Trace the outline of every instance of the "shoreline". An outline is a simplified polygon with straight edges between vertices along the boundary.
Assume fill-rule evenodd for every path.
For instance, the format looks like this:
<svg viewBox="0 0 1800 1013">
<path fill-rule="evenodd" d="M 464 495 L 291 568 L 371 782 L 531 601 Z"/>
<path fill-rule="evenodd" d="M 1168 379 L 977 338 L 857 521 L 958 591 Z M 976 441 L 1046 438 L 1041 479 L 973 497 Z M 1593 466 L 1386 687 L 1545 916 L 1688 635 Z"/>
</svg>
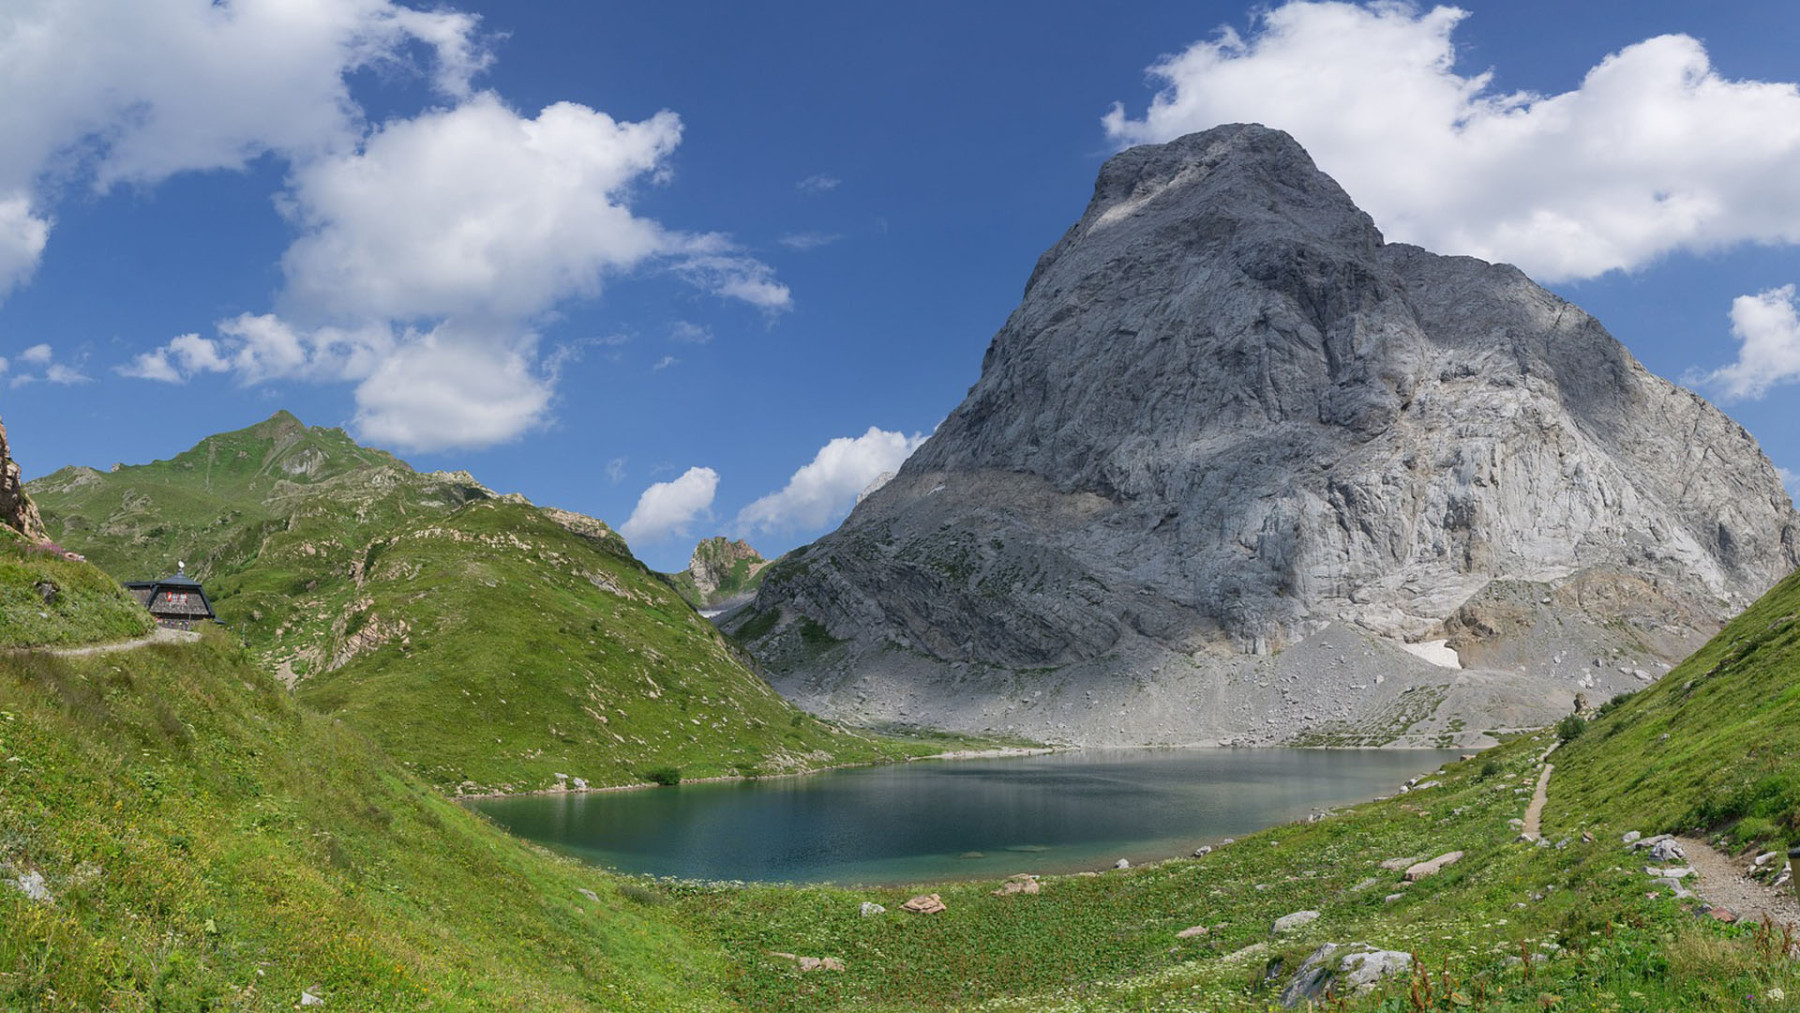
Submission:
<svg viewBox="0 0 1800 1013">
<path fill-rule="evenodd" d="M 884 763 L 846 763 L 802 770 L 752 776 L 728 775 L 683 779 L 676 785 L 665 785 L 649 782 L 579 788 L 566 786 L 511 792 L 489 792 L 445 793 L 445 797 L 452 801 L 567 795 L 581 795 L 646 790 L 664 787 L 677 787 L 681 784 L 696 784 L 767 780 L 808 776 L 838 770 L 890 766 L 921 761 L 1027 757 L 1069 751 L 1065 748 L 1051 747 L 997 747 L 992 749 L 970 750 L 954 750 L 943 753 L 904 757 Z"/>
</svg>

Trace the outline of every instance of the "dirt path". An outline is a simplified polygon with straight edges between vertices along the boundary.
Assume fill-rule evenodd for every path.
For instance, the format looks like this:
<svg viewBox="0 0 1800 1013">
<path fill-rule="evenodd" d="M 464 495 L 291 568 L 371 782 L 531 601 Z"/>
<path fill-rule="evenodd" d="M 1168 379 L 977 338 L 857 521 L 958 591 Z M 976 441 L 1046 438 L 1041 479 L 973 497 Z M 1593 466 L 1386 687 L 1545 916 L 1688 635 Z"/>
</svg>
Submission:
<svg viewBox="0 0 1800 1013">
<path fill-rule="evenodd" d="M 1547 762 L 1548 756 L 1555 751 L 1560 742 L 1552 744 L 1539 759 L 1544 764 L 1532 798 L 1524 815 L 1521 839 L 1536 842 L 1541 836 L 1540 822 L 1543 810 L 1547 802 L 1547 790 L 1549 781 L 1555 767 Z"/>
<path fill-rule="evenodd" d="M 158 643 L 186 643 L 200 640 L 200 633 L 159 628 L 149 636 L 133 640 L 77 647 L 49 647 L 25 648 L 34 652 L 64 657 L 86 656 L 138 649 Z"/>
<path fill-rule="evenodd" d="M 1678 839 L 1689 864 L 1696 870 L 1696 879 L 1691 888 L 1713 906 L 1728 908 L 1740 921 L 1761 922 L 1765 916 L 1775 923 L 1800 926 L 1800 903 L 1791 884 L 1780 888 L 1773 888 L 1750 878 L 1746 873 L 1750 861 L 1734 859 L 1718 851 L 1700 839 L 1685 837 Z M 1785 861 L 1785 855 L 1775 861 Z"/>
</svg>

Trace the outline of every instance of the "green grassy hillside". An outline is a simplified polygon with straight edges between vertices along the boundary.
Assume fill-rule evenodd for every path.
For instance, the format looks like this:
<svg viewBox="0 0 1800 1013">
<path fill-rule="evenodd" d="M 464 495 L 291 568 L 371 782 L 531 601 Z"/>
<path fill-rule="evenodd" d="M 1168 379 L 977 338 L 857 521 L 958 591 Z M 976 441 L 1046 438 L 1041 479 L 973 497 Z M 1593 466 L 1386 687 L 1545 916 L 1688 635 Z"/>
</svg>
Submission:
<svg viewBox="0 0 1800 1013">
<path fill-rule="evenodd" d="M 0 1008 L 11 1010 L 287 1010 L 309 989 L 339 1010 L 656 1010 L 716 1008 L 724 965 L 718 953 L 675 928 L 661 912 L 621 893 L 617 880 L 519 844 L 468 814 L 401 770 L 346 725 L 300 708 L 229 639 L 213 634 L 206 642 L 68 659 L 25 652 L 0 657 Z M 44 891 L 35 900 L 20 886 L 28 882 Z"/>
<path fill-rule="evenodd" d="M 121 590 L 119 584 L 89 565 L 68 559 L 54 547 L 31 543 L 8 526 L 0 525 L 0 648 L 43 645 L 63 646 L 130 638 L 149 634 L 153 624 L 147 612 Z"/>
<path fill-rule="evenodd" d="M 669 586 L 632 557 L 622 538 L 600 521 L 497 495 L 463 473 L 418 473 L 387 453 L 360 447 L 339 429 L 307 428 L 285 411 L 249 429 L 214 436 L 172 459 L 107 472 L 70 467 L 28 484 L 52 535 L 122 579 L 160 575 L 181 562 L 206 585 L 220 617 L 307 703 L 342 716 L 441 788 L 475 791 L 544 790 L 580 778 L 595 786 L 639 782 L 675 767 L 685 777 L 775 772 L 883 759 L 937 747 L 866 738 L 820 723 L 783 702 Z"/>
</svg>

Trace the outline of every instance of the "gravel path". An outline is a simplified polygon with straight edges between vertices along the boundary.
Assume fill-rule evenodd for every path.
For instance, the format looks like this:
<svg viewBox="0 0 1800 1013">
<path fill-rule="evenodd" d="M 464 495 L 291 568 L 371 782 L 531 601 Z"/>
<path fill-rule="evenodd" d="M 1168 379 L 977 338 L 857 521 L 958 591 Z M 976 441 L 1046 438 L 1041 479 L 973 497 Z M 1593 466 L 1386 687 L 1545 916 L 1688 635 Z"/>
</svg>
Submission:
<svg viewBox="0 0 1800 1013">
<path fill-rule="evenodd" d="M 137 649 L 159 643 L 186 643 L 200 640 L 199 633 L 159 627 L 149 636 L 133 640 L 76 647 L 41 647 L 27 649 L 39 653 L 68 657 L 95 655 Z"/>
<path fill-rule="evenodd" d="M 1800 902 L 1790 884 L 1781 888 L 1773 888 L 1746 876 L 1749 860 L 1733 859 L 1699 839 L 1683 837 L 1679 841 L 1689 863 L 1696 871 L 1697 877 L 1691 888 L 1713 906 L 1728 908 L 1740 921 L 1761 922 L 1766 915 L 1774 923 L 1800 926 Z M 1785 861 L 1784 855 L 1775 861 Z"/>
<path fill-rule="evenodd" d="M 1524 815 L 1520 838 L 1535 842 L 1541 837 L 1540 825 L 1542 812 L 1547 802 L 1547 790 L 1550 778 L 1554 770 L 1554 765 L 1547 763 L 1547 758 L 1560 745 L 1560 741 L 1551 745 L 1540 757 L 1540 762 L 1544 764 L 1531 801 Z"/>
</svg>

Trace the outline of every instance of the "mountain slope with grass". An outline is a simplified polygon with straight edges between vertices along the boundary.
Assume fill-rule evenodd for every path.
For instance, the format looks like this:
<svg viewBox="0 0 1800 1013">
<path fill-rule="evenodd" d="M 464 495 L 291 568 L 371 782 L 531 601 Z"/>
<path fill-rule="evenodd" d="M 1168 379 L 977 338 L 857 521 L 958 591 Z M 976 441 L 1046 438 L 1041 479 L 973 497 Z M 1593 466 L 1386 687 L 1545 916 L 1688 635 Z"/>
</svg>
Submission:
<svg viewBox="0 0 1800 1013">
<path fill-rule="evenodd" d="M 722 1008 L 722 954 L 686 933 L 615 878 L 523 845 L 467 813 L 395 765 L 348 725 L 304 709 L 236 644 L 214 632 L 204 641 L 71 659 L 31 652 L 0 655 L 0 962 L 0 1008 L 24 1011 L 168 1010 L 288 1010 L 313 993 L 332 1010 L 702 1010 Z"/>
<path fill-rule="evenodd" d="M 308 428 L 284 411 L 253 427 L 211 437 L 172 459 L 105 472 L 69 467 L 28 484 L 51 535 L 122 579 L 161 575 L 181 562 L 204 583 L 222 620 L 307 703 L 343 717 L 441 788 L 480 792 L 641 783 L 651 777 L 772 773 L 891 758 L 934 747 L 854 734 L 795 711 L 746 666 L 744 658 L 599 520 L 496 494 L 464 472 L 417 473 L 393 455 L 360 446 L 339 429 Z"/>
<path fill-rule="evenodd" d="M 733 996 L 749 1009 L 892 1013 L 923 1009 L 1075 1013 L 1262 1011 L 1286 1007 L 1368 1011 L 1751 1011 L 1800 1009 L 1799 929 L 1743 923 L 1707 902 L 1705 880 L 1663 878 L 1646 870 L 1687 864 L 1626 846 L 1626 834 L 1683 833 L 1707 838 L 1747 867 L 1750 856 L 1800 839 L 1800 573 L 1787 578 L 1652 688 L 1610 704 L 1590 720 L 1577 718 L 1448 766 L 1389 797 L 1226 843 L 1212 841 L 1210 854 L 1127 870 L 1042 879 L 1037 893 L 1004 895 L 995 881 L 898 889 L 684 886 L 673 889 L 687 924 L 718 941 L 749 973 L 732 981 Z M 806 976 L 773 952 L 837 957 L 843 973 Z M 1519 839 L 1536 784 L 1548 780 L 1540 842 Z M 901 901 L 925 889 L 940 894 L 949 909 L 926 917 L 898 913 Z M 1393 973 L 1360 984 L 1351 974 L 1367 952 L 1382 952 Z M 1455 860 L 1408 883 L 1412 865 L 1454 853 Z M 862 901 L 880 903 L 893 913 L 863 918 Z"/>
</svg>

